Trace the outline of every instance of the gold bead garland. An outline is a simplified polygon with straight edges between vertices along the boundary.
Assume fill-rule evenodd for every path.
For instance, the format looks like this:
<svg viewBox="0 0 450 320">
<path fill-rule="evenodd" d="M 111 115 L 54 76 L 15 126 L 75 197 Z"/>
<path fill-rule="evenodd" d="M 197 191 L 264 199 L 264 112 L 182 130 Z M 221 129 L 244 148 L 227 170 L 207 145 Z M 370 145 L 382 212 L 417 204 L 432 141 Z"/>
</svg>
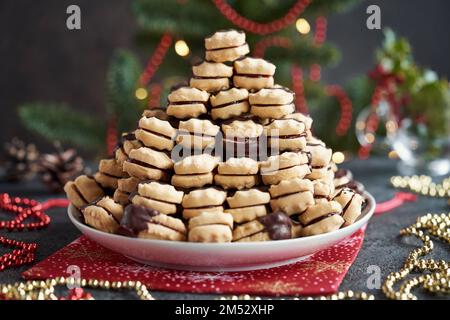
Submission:
<svg viewBox="0 0 450 320">
<path fill-rule="evenodd" d="M 150 294 L 145 285 L 138 281 L 113 281 L 90 279 L 89 280 L 83 279 L 76 280 L 72 278 L 57 277 L 59 278 L 49 279 L 45 281 L 31 281 L 13 284 L 14 285 L 0 285 L 0 300 L 2 298 L 8 300 L 60 300 L 55 294 L 55 287 L 59 285 L 69 285 L 83 287 L 97 288 L 109 290 L 129 289 L 135 291 L 141 300 L 154 300 L 153 296 Z"/>
<path fill-rule="evenodd" d="M 413 192 L 421 194 L 425 196 L 435 197 L 440 198 L 450 198 L 450 177 L 443 179 L 441 183 L 434 183 L 430 176 L 420 175 L 414 175 L 412 176 L 395 176 L 391 177 L 390 181 L 392 185 L 396 188 L 407 189 Z"/>
<path fill-rule="evenodd" d="M 414 300 L 418 298 L 410 292 L 420 285 L 429 292 L 435 293 L 450 294 L 449 284 L 450 282 L 450 274 L 449 263 L 443 260 L 437 261 L 433 259 L 420 259 L 418 258 L 429 253 L 433 250 L 433 243 L 430 238 L 424 231 L 428 231 L 429 234 L 447 243 L 450 243 L 450 213 L 446 214 L 431 214 L 418 218 L 416 223 L 411 226 L 400 231 L 401 236 L 416 235 L 423 243 L 423 247 L 415 249 L 409 254 L 402 268 L 397 272 L 393 272 L 387 276 L 382 288 L 383 293 L 390 299 L 407 300 Z M 422 272 L 423 274 L 404 281 L 396 292 L 394 287 L 397 282 L 404 279 L 413 271 L 418 272 Z"/>
</svg>

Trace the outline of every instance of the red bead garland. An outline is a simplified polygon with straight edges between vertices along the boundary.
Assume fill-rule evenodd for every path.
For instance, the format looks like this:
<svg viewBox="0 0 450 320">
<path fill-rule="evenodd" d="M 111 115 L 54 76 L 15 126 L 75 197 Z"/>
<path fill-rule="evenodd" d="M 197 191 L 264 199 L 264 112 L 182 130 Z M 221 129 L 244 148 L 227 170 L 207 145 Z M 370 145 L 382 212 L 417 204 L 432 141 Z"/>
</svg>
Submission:
<svg viewBox="0 0 450 320">
<path fill-rule="evenodd" d="M 306 8 L 310 4 L 311 0 L 298 0 L 288 11 L 283 17 L 268 23 L 258 23 L 248 19 L 239 14 L 233 7 L 228 4 L 226 0 L 213 0 L 213 2 L 222 15 L 236 26 L 248 32 L 261 35 L 265 35 L 277 32 L 293 23 L 296 19 Z"/>
<path fill-rule="evenodd" d="M 0 246 L 7 247 L 15 248 L 11 253 L 7 253 L 1 256 L 0 257 L 0 272 L 7 268 L 19 266 L 33 262 L 35 258 L 35 253 L 37 248 L 37 244 L 33 243 L 27 243 L 10 239 L 0 235 Z"/>
<path fill-rule="evenodd" d="M 115 118 L 116 117 L 112 117 L 108 120 L 107 129 L 106 139 L 107 153 L 110 157 L 111 156 L 113 155 L 114 151 L 117 146 L 118 140 L 117 135 L 118 137 L 117 126 L 117 122 Z"/>
<path fill-rule="evenodd" d="M 266 49 L 270 47 L 274 47 L 289 48 L 292 46 L 292 42 L 290 38 L 278 36 L 274 36 L 272 37 L 267 37 L 262 39 L 255 44 L 253 54 L 255 57 L 262 58 L 264 57 Z"/>
<path fill-rule="evenodd" d="M 314 39 L 314 43 L 316 46 L 320 46 L 325 42 L 327 33 L 327 20 L 324 16 L 319 16 L 316 20 L 315 32 Z"/>
<path fill-rule="evenodd" d="M 348 131 L 351 125 L 352 119 L 352 101 L 348 97 L 346 93 L 343 88 L 337 85 L 330 85 L 326 87 L 326 91 L 327 95 L 335 97 L 338 101 L 340 105 L 340 118 L 337 125 L 336 130 L 336 134 L 340 136 L 345 135 Z"/>
<path fill-rule="evenodd" d="M 150 86 L 150 88 L 149 93 L 150 97 L 148 101 L 148 106 L 150 109 L 157 108 L 161 105 L 160 104 L 161 94 L 163 89 L 162 85 L 158 83 L 155 83 Z"/>
<path fill-rule="evenodd" d="M 158 69 L 162 62 L 173 40 L 172 35 L 166 31 L 161 38 L 145 69 L 140 78 L 140 84 L 144 87 L 146 87 Z"/>
<path fill-rule="evenodd" d="M 295 101 L 296 109 L 300 112 L 306 114 L 308 114 L 308 109 L 304 93 L 303 74 L 303 70 L 297 65 L 293 65 L 291 68 L 291 74 L 293 90 L 295 94 Z"/>
<path fill-rule="evenodd" d="M 0 195 L 0 210 L 10 212 L 16 215 L 14 219 L 9 221 L 0 221 L 0 229 L 5 229 L 9 231 L 17 231 L 41 229 L 47 227 L 51 220 L 49 216 L 43 212 L 51 207 L 68 207 L 68 199 L 51 199 L 43 203 L 40 203 L 32 199 L 16 197 L 11 197 L 5 193 Z M 19 266 L 33 262 L 35 258 L 35 254 L 37 247 L 37 243 L 30 243 L 9 239 L 0 235 L 0 246 L 16 248 L 11 252 L 0 256 L 0 271 L 10 267 Z M 38 222 L 24 223 L 27 218 L 33 218 L 38 220 Z"/>
</svg>

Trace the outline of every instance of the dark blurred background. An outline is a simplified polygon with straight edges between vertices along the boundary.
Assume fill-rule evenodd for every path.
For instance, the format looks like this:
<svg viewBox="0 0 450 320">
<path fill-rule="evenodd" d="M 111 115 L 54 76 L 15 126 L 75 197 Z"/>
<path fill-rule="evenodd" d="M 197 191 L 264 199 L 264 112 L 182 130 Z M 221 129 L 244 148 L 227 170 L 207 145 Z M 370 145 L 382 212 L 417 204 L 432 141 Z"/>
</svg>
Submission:
<svg viewBox="0 0 450 320">
<path fill-rule="evenodd" d="M 16 108 L 19 104 L 30 101 L 61 101 L 96 114 L 103 112 L 105 102 L 104 91 L 106 70 L 114 48 L 125 47 L 139 52 L 143 63 L 150 52 L 141 52 L 136 48 L 134 38 L 137 27 L 135 19 L 130 9 L 131 0 L 112 1 L 108 0 L 78 0 L 74 1 L 56 0 L 35 1 L 29 0 L 1 0 L 0 5 L 0 29 L 2 33 L 0 40 L 1 71 L 0 76 L 0 100 L 2 113 L 0 139 L 1 144 L 16 135 L 27 141 L 41 141 L 36 137 L 23 131 L 16 114 Z M 450 0 L 387 0 L 383 1 L 363 1 L 347 12 L 329 17 L 328 26 L 328 40 L 337 45 L 343 55 L 340 64 L 324 71 L 324 82 L 342 83 L 358 74 L 365 73 L 374 66 L 374 51 L 381 43 L 383 36 L 381 31 L 367 29 L 365 25 L 367 17 L 366 9 L 371 3 L 381 6 L 382 26 L 394 29 L 399 35 L 407 37 L 412 45 L 415 57 L 419 64 L 433 69 L 443 76 L 448 78 L 450 74 L 450 44 L 448 33 L 450 25 Z M 66 27 L 66 7 L 71 4 L 80 5 L 82 12 L 82 31 L 69 31 Z"/>
</svg>

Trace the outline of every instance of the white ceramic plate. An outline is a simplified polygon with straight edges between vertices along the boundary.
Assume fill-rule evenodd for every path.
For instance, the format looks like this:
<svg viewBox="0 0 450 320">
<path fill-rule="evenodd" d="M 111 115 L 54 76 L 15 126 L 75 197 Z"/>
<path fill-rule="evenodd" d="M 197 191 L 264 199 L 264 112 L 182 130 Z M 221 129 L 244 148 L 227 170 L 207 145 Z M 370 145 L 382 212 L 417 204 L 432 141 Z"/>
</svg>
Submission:
<svg viewBox="0 0 450 320">
<path fill-rule="evenodd" d="M 68 211 L 70 220 L 84 235 L 105 247 L 128 257 L 136 261 L 149 265 L 173 269 L 197 271 L 238 271 L 262 269 L 288 264 L 303 259 L 316 252 L 331 246 L 341 241 L 355 232 L 365 225 L 373 214 L 375 207 L 375 200 L 367 191 L 364 195 L 368 201 L 368 205 L 355 223 L 339 230 L 325 234 L 301 238 L 285 240 L 260 242 L 212 243 L 197 243 L 142 239 L 128 237 L 106 233 L 92 228 L 82 223 L 80 219 L 80 213 L 75 207 L 70 206 Z"/>
</svg>

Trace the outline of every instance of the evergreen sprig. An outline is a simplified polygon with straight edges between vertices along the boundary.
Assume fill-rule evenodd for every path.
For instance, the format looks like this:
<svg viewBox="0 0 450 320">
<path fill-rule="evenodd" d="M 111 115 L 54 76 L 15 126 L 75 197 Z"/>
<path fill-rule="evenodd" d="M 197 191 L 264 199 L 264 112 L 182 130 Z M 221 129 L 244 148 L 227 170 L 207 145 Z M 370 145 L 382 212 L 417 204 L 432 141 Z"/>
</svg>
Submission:
<svg viewBox="0 0 450 320">
<path fill-rule="evenodd" d="M 145 106 L 145 102 L 135 97 L 135 92 L 138 85 L 138 81 L 142 68 L 136 56 L 128 50 L 121 49 L 116 51 L 110 63 L 107 75 L 107 109 L 110 115 L 117 119 L 119 132 L 130 130 L 134 125 Z"/>
<path fill-rule="evenodd" d="M 94 118 L 90 115 L 75 111 L 66 104 L 50 103 L 31 103 L 22 105 L 18 109 L 18 113 L 21 120 L 25 127 L 31 131 L 41 135 L 47 139 L 53 141 L 59 141 L 64 142 L 84 148 L 94 150 L 94 149 L 103 150 L 105 138 L 105 121 Z"/>
</svg>

